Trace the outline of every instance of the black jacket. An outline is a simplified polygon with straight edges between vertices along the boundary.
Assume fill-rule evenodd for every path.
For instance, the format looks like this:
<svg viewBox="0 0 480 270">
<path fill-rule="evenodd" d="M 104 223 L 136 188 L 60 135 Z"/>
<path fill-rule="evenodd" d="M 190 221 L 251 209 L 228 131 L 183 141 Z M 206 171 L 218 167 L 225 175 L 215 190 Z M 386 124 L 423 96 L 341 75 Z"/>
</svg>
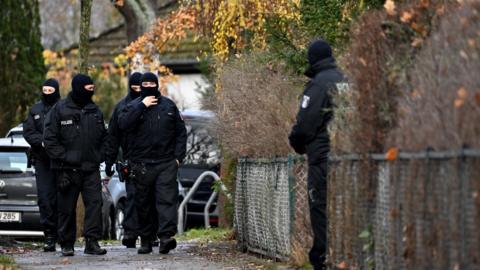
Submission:
<svg viewBox="0 0 480 270">
<path fill-rule="evenodd" d="M 39 101 L 31 107 L 26 120 L 23 125 L 23 135 L 26 141 L 30 144 L 31 148 L 31 152 L 34 159 L 39 160 L 46 162 L 49 162 L 49 158 L 42 144 L 43 140 L 43 134 L 45 117 L 52 107 L 42 101 Z"/>
<path fill-rule="evenodd" d="M 306 75 L 312 78 L 307 84 L 303 94 L 296 122 L 289 136 L 290 145 L 294 148 L 297 153 L 302 154 L 307 153 L 309 162 L 311 164 L 317 163 L 327 158 L 330 149 L 329 144 L 329 135 L 326 127 L 333 116 L 333 103 L 331 99 L 331 91 L 344 90 L 348 85 L 344 76 L 338 69 L 333 58 L 327 58 L 313 65 Z"/>
<path fill-rule="evenodd" d="M 140 97 L 132 101 L 123 109 L 119 115 L 118 122 L 119 129 L 128 134 L 127 143 L 129 148 L 124 151 L 124 158 L 136 163 L 158 163 L 171 160 L 176 159 L 182 162 L 185 157 L 186 151 L 186 131 L 185 124 L 174 102 L 165 97 L 160 96 L 158 100 L 158 104 L 148 108 L 142 103 L 143 98 Z"/>
<path fill-rule="evenodd" d="M 88 103 L 83 109 L 74 103 L 70 93 L 66 98 L 60 101 L 52 108 L 45 121 L 44 140 L 45 148 L 52 161 L 51 163 L 53 169 L 69 168 L 80 169 L 86 171 L 98 170 L 100 163 L 104 161 L 104 152 L 106 132 L 103 115 L 97 105 L 93 103 Z"/>
<path fill-rule="evenodd" d="M 119 129 L 118 122 L 118 118 L 121 111 L 124 110 L 128 103 L 132 101 L 131 95 L 128 95 L 118 102 L 113 111 L 109 124 L 107 133 L 106 152 L 106 163 L 114 164 L 119 154 L 119 148 L 122 148 L 122 152 L 127 151 L 128 147 L 128 134 Z"/>
</svg>

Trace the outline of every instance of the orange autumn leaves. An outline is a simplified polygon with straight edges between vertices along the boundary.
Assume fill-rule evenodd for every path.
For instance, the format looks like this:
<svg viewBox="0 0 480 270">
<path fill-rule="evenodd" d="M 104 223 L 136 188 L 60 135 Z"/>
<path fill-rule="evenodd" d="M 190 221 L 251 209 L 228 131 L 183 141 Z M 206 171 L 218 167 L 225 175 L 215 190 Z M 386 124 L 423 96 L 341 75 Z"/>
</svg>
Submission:
<svg viewBox="0 0 480 270">
<path fill-rule="evenodd" d="M 466 88 L 462 86 L 456 92 L 456 96 L 454 102 L 453 100 L 453 105 L 458 109 L 464 106 L 467 101 L 469 101 L 470 97 L 471 98 L 475 99 L 473 100 L 479 107 L 480 105 L 480 90 L 472 96 L 469 93 Z"/>
<path fill-rule="evenodd" d="M 412 39 L 411 44 L 412 47 L 417 48 L 423 45 L 425 39 L 429 34 L 430 29 L 431 25 L 428 25 L 428 19 L 426 22 L 424 19 L 430 16 L 438 15 L 440 16 L 444 14 L 445 10 L 445 4 L 434 3 L 428 0 L 422 0 L 420 1 L 412 7 L 402 10 L 398 8 L 394 0 L 387 0 L 384 5 L 384 9 L 389 16 L 397 18 L 401 24 L 407 25 L 415 34 Z M 430 14 L 432 9 L 434 12 Z"/>
</svg>

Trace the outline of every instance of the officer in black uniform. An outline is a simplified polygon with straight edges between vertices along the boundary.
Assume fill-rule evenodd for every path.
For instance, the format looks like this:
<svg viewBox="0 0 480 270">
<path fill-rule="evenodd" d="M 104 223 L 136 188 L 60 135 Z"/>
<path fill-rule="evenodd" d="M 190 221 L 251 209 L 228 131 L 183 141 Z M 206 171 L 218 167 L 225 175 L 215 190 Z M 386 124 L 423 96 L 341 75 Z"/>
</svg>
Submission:
<svg viewBox="0 0 480 270">
<path fill-rule="evenodd" d="M 322 40 L 316 40 L 310 46 L 308 52 L 308 59 L 310 67 L 305 74 L 311 79 L 306 86 L 297 116 L 296 123 L 293 127 L 289 137 L 290 144 L 298 154 L 307 154 L 309 167 L 308 172 L 308 183 L 309 201 L 311 222 L 314 234 L 314 243 L 309 255 L 312 264 L 315 270 L 326 269 L 325 262 L 327 247 L 327 207 L 327 164 L 330 147 L 327 127 L 333 115 L 332 91 L 343 90 L 348 86 L 344 76 L 338 69 L 329 44 Z"/>
<path fill-rule="evenodd" d="M 141 77 L 141 97 L 130 102 L 120 114 L 118 123 L 121 130 L 129 133 L 134 140 L 128 142 L 129 146 L 126 154 L 132 166 L 134 184 L 136 192 L 135 201 L 140 226 L 139 231 L 141 238 L 141 247 L 138 251 L 139 255 L 152 252 L 151 238 L 153 227 L 150 212 L 152 206 L 156 207 L 158 223 L 157 235 L 160 239 L 159 253 L 166 254 L 176 247 L 176 240 L 172 237 L 176 234 L 177 224 L 178 188 L 177 179 L 178 166 L 186 156 L 186 131 L 185 124 L 174 102 L 160 94 L 158 80 L 155 74 L 148 72 Z"/>
<path fill-rule="evenodd" d="M 125 154 L 125 152 L 129 154 L 127 141 L 131 141 L 136 138 L 127 139 L 128 134 L 121 131 L 118 127 L 118 114 L 124 109 L 128 103 L 137 98 L 140 97 L 140 81 L 142 74 L 135 71 L 130 77 L 129 82 L 129 92 L 115 107 L 109 123 L 108 132 L 106 166 L 106 174 L 111 177 L 114 173 L 112 167 L 118 157 L 121 161 L 129 159 Z M 122 225 L 124 232 L 122 243 L 124 245 L 128 248 L 135 248 L 136 239 L 138 238 L 138 218 L 134 203 L 135 187 L 131 180 L 127 178 L 128 179 L 123 179 L 125 182 L 127 197 L 124 207 L 124 218 Z M 119 156 L 120 148 L 122 149 L 122 156 Z"/>
<path fill-rule="evenodd" d="M 102 206 L 101 185 L 99 166 L 104 160 L 104 147 L 106 132 L 103 115 L 91 98 L 94 93 L 94 85 L 92 80 L 88 75 L 78 74 L 72 79 L 72 90 L 65 99 L 61 100 L 52 108 L 45 121 L 44 138 L 45 148 L 52 161 L 52 168 L 57 170 L 58 197 L 58 237 L 63 256 L 74 256 L 73 246 L 76 239 L 76 208 L 78 196 L 81 192 L 85 207 L 84 236 L 86 240 L 85 254 L 101 255 L 106 254 L 106 250 L 100 248 L 97 240 L 101 238 L 102 226 L 102 215 L 101 210 Z"/>
<path fill-rule="evenodd" d="M 58 82 L 54 79 L 47 79 L 42 86 L 42 99 L 34 105 L 32 107 L 29 112 L 28 117 L 23 126 L 23 135 L 25 139 L 31 146 L 31 153 L 35 170 L 39 210 L 40 210 L 40 222 L 43 228 L 45 237 L 44 251 L 49 252 L 55 251 L 55 244 L 57 236 L 57 197 L 56 176 L 54 172 L 50 167 L 50 160 L 43 146 L 43 133 L 45 117 L 55 103 L 60 99 L 59 86 Z"/>
</svg>

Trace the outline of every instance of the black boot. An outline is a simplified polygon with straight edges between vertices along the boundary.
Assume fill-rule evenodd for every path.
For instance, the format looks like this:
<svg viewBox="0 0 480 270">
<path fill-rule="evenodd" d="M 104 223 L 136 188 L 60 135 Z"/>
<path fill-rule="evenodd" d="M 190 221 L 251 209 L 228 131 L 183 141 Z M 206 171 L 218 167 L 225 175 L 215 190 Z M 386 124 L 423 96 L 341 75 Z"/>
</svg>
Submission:
<svg viewBox="0 0 480 270">
<path fill-rule="evenodd" d="M 74 250 L 73 245 L 67 244 L 61 246 L 61 250 L 62 256 L 74 256 Z"/>
<path fill-rule="evenodd" d="M 105 249 L 100 248 L 100 247 L 97 240 L 93 239 L 88 239 L 87 237 L 86 241 L 84 253 L 86 254 L 97 255 L 105 255 L 107 252 L 107 250 Z"/>
<path fill-rule="evenodd" d="M 126 246 L 128 248 L 135 248 L 136 246 L 136 238 L 126 238 L 122 239 L 122 245 Z"/>
<path fill-rule="evenodd" d="M 172 250 L 176 248 L 177 244 L 175 239 L 173 238 L 164 238 L 160 240 L 160 242 L 159 253 L 164 254 L 168 254 L 170 250 Z"/>
<path fill-rule="evenodd" d="M 152 243 L 151 239 L 149 239 L 141 238 L 141 246 L 138 250 L 137 253 L 140 254 L 148 254 L 152 252 Z"/>
<path fill-rule="evenodd" d="M 44 244 L 43 249 L 46 252 L 53 252 L 57 249 L 55 249 L 56 245 L 56 241 L 55 237 L 51 236 L 47 236 L 46 235 Z"/>
</svg>

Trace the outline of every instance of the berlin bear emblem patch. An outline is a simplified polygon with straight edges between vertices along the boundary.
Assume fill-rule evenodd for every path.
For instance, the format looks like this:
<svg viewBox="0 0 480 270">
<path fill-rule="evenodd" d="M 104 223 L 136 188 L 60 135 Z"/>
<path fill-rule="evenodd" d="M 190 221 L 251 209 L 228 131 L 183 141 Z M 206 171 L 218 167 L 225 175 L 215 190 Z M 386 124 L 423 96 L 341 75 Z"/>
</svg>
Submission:
<svg viewBox="0 0 480 270">
<path fill-rule="evenodd" d="M 304 95 L 302 100 L 301 107 L 304 109 L 308 107 L 310 99 L 310 97 L 306 95 Z"/>
</svg>

